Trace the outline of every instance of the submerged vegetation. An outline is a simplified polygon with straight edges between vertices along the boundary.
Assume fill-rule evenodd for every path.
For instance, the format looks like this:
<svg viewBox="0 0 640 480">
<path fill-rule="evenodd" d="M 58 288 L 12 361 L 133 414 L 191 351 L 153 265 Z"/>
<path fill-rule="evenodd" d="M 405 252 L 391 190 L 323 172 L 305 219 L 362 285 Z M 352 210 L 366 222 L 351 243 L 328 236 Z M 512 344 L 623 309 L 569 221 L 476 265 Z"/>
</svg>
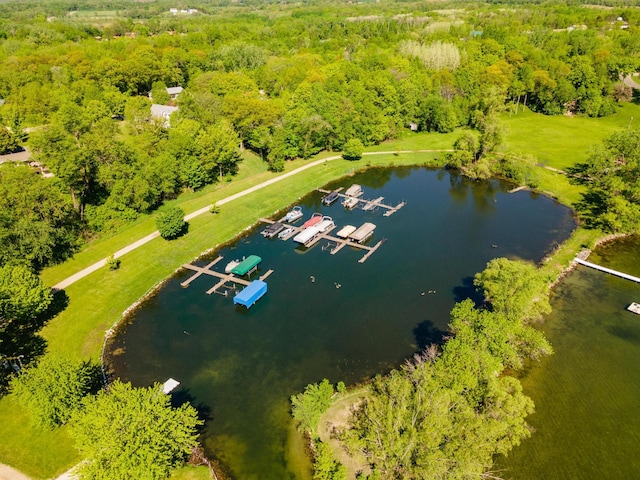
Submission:
<svg viewBox="0 0 640 480">
<path fill-rule="evenodd" d="M 349 452 L 367 460 L 360 470 L 372 472 L 359 478 L 380 479 L 465 478 L 489 475 L 495 453 L 506 454 L 532 433 L 524 419 L 533 411 L 533 401 L 523 394 L 519 380 L 507 373 L 522 367 L 524 361 L 550 354 L 552 350 L 542 333 L 530 325 L 550 309 L 547 298 L 549 286 L 543 273 L 531 264 L 499 258 L 489 262 L 484 271 L 476 275 L 475 283 L 490 304 L 477 308 L 469 298 L 459 303 L 451 310 L 450 337 L 440 346 L 432 344 L 400 368 L 384 376 L 377 376 L 367 389 L 362 401 L 359 397 L 353 407 L 348 427 L 335 433 Z M 308 386 L 303 394 L 292 398 L 294 417 L 315 439 L 316 471 L 323 471 L 327 462 L 327 447 L 314 435 L 322 411 L 328 410 L 333 389 L 325 379 L 322 384 Z M 314 407 L 314 416 L 299 416 L 301 397 Z M 318 392 L 325 392 L 322 402 L 315 400 Z M 340 469 L 334 459 L 334 469 Z"/>
<path fill-rule="evenodd" d="M 54 299 L 36 276 L 44 268 L 66 261 L 86 245 L 99 254 L 119 242 L 153 227 L 145 218 L 166 203 L 171 204 L 157 218 L 164 237 L 175 238 L 187 231 L 179 204 L 195 191 L 211 202 L 214 188 L 238 191 L 267 178 L 265 171 L 279 172 L 323 152 L 343 151 L 345 159 L 356 160 L 382 142 L 416 142 L 415 149 L 434 148 L 419 132 L 454 134 L 436 147 L 454 150 L 431 164 L 456 168 L 475 179 L 499 175 L 533 187 L 551 184 L 561 198 L 583 197 L 576 206 L 587 226 L 610 232 L 640 232 L 639 131 L 631 125 L 609 137 L 583 161 L 581 156 L 595 137 L 566 129 L 583 151 L 563 156 L 572 180 L 551 181 L 536 157 L 532 112 L 595 119 L 614 115 L 624 103 L 637 102 L 638 94 L 624 78 L 640 69 L 639 10 L 621 5 L 606 9 L 550 4 L 458 4 L 386 2 L 378 4 L 327 3 L 290 5 L 266 2 L 199 2 L 192 11 L 170 12 L 168 2 L 69 2 L 64 0 L 34 3 L 0 2 L 0 155 L 28 147 L 37 165 L 0 165 L 0 282 L 6 291 L 0 321 L 3 390 L 19 361 L 30 366 L 15 384 L 15 398 L 46 412 L 34 422 L 50 426 L 77 420 L 76 437 L 89 437 L 95 425 L 68 410 L 87 390 L 87 370 L 61 361 L 55 377 L 74 379 L 55 409 L 28 391 L 29 378 L 37 378 L 38 358 L 45 354 L 45 341 L 35 333 L 70 301 L 61 293 Z M 531 323 L 549 310 L 547 287 L 556 274 L 499 258 L 475 278 L 486 299 L 485 306 L 463 301 L 451 311 L 451 338 L 383 377 L 376 377 L 341 438 L 351 451 L 364 455 L 369 478 L 406 478 L 483 476 L 491 469 L 492 455 L 506 452 L 530 433 L 524 418 L 534 407 L 509 372 L 551 351 L 551 347 Z M 57 338 L 51 353 L 94 358 L 105 327 L 129 304 L 196 252 L 163 246 L 153 255 L 133 257 L 120 269 L 111 261 L 103 299 L 94 304 L 95 285 L 70 289 L 72 326 L 57 318 L 48 327 L 49 338 Z M 268 214 L 302 193 L 265 192 L 259 213 L 244 205 L 218 215 L 216 241 L 226 240 L 255 220 L 251 215 Z M 319 416 L 330 404 L 334 389 L 325 381 L 292 398 L 294 416 L 314 438 Z M 324 443 L 316 442 L 316 478 L 340 478 L 346 474 Z M 166 463 L 155 471 L 160 478 L 181 462 L 194 441 L 191 431 L 179 431 L 185 449 L 168 454 Z M 353 170 L 351 165 L 308 174 L 300 190 Z M 46 478 L 76 459 L 67 453 L 36 472 Z M 518 118 L 527 125 L 526 139 L 510 138 L 519 148 L 508 148 L 509 129 Z M 177 108 L 169 119 L 152 115 L 151 102 Z M 173 242 L 211 243 L 211 235 L 188 233 Z M 599 233 L 578 232 L 565 250 L 573 250 Z M 255 176 L 241 184 L 237 175 L 248 157 Z M 112 408 L 106 394 L 100 394 L 86 409 Z M 134 272 L 137 262 L 156 262 L 150 276 Z M 198 424 L 193 411 L 179 411 L 193 430 Z M 70 440 L 62 435 L 57 447 L 71 450 Z M 4 453 L 1 460 L 11 462 L 24 455 Z M 185 88 L 175 99 L 166 87 Z M 56 362 L 44 356 L 42 371 Z M 108 459 L 95 457 L 88 469 Z M 210 223 L 193 221 L 193 230 Z M 98 455 L 87 447 L 82 454 Z"/>
</svg>

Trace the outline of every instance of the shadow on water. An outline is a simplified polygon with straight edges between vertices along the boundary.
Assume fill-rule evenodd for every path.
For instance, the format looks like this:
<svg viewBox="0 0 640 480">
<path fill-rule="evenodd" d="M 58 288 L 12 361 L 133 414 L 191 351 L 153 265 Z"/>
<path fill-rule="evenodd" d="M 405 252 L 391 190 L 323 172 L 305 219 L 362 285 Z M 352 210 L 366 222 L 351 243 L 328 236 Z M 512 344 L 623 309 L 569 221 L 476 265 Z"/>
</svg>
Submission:
<svg viewBox="0 0 640 480">
<path fill-rule="evenodd" d="M 481 292 L 480 293 L 474 284 L 474 277 L 469 276 L 462 279 L 462 284 L 454 287 L 452 290 L 456 304 L 466 299 L 471 299 L 477 307 L 481 306 L 484 302 L 484 298 Z"/>
<path fill-rule="evenodd" d="M 606 328 L 607 332 L 616 337 L 627 342 L 631 343 L 635 345 L 640 345 L 640 331 L 636 327 L 632 327 L 623 325 L 613 325 Z"/>
<path fill-rule="evenodd" d="M 365 263 L 358 263 L 364 252 L 348 246 L 334 256 L 323 250 L 324 241 L 309 249 L 297 247 L 294 242 L 262 238 L 259 226 L 214 253 L 230 260 L 257 253 L 274 273 L 268 279 L 268 294 L 249 310 L 233 306 L 231 297 L 204 294 L 213 280 L 202 275 L 188 289 L 180 286 L 187 274 L 180 272 L 126 322 L 108 347 L 115 372 L 136 385 L 145 385 L 171 377 L 179 380 L 186 391 L 183 398 L 204 404 L 208 421 L 201 438 L 204 449 L 228 468 L 231 479 L 281 480 L 292 476 L 291 466 L 298 461 L 289 455 L 286 447 L 291 421 L 289 399 L 308 384 L 327 379 L 353 385 L 400 366 L 408 357 L 434 343 L 442 343 L 454 302 L 470 297 L 477 302 L 483 300 L 473 287 L 473 275 L 498 255 L 539 260 L 552 240 L 566 238 L 572 229 L 571 214 L 548 198 L 531 199 L 525 194 L 506 194 L 509 185 L 492 179 L 490 186 L 464 179 L 451 172 L 421 168 L 370 170 L 330 184 L 329 190 L 355 183 L 365 186 L 364 199 L 383 197 L 390 206 L 406 200 L 408 204 L 388 218 L 380 211 L 346 210 L 337 202 L 331 208 L 321 205 L 322 194 L 315 191 L 297 201 L 307 218 L 315 211 L 331 216 L 338 227 L 373 222 L 377 227 L 368 245 L 388 239 Z"/>
<path fill-rule="evenodd" d="M 210 406 L 202 402 L 198 402 L 194 395 L 192 395 L 189 388 L 179 388 L 171 392 L 171 404 L 173 408 L 178 408 L 186 404 L 189 404 L 195 408 L 198 414 L 199 419 L 205 422 L 205 423 L 199 430 L 201 434 L 206 428 L 206 424 L 214 419 L 212 414 L 212 410 Z"/>
<path fill-rule="evenodd" d="M 434 322 L 430 320 L 424 320 L 417 325 L 413 330 L 419 352 L 422 351 L 432 344 L 441 345 L 444 341 L 444 337 L 448 332 L 435 326 Z"/>
</svg>

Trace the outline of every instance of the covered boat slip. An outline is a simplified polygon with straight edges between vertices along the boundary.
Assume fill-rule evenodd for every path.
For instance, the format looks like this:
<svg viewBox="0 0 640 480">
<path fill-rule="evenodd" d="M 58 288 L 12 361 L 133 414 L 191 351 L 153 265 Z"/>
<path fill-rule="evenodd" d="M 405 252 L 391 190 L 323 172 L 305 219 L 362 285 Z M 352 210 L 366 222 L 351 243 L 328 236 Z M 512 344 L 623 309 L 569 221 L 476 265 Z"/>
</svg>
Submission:
<svg viewBox="0 0 640 480">
<path fill-rule="evenodd" d="M 308 246 L 314 241 L 320 232 L 318 228 L 314 226 L 303 229 L 299 234 L 297 234 L 293 239 L 294 241 L 303 245 Z"/>
<path fill-rule="evenodd" d="M 262 260 L 262 258 L 256 255 L 250 255 L 239 264 L 231 270 L 231 274 L 232 273 L 239 276 L 243 276 L 251 273 L 256 270 L 259 264 Z"/>
<path fill-rule="evenodd" d="M 383 215 L 386 216 L 390 216 L 401 208 L 407 204 L 403 201 L 395 206 L 388 205 L 383 203 L 384 197 L 379 197 L 372 200 L 369 200 L 358 198 L 363 193 L 361 187 L 358 185 L 352 185 L 344 194 L 339 192 L 339 190 L 331 191 L 320 188 L 319 191 L 328 195 L 335 194 L 345 200 L 342 203 L 345 208 L 349 209 L 358 206 L 363 210 L 368 211 L 374 211 L 380 208 L 387 210 Z M 352 196 L 347 192 L 352 191 Z"/>
<path fill-rule="evenodd" d="M 331 205 L 340 198 L 339 192 L 343 189 L 339 187 L 339 189 L 332 191 L 324 196 L 321 201 L 324 205 L 329 206 Z"/>
<path fill-rule="evenodd" d="M 370 222 L 366 222 L 353 232 L 348 238 L 356 242 L 361 243 L 365 242 L 369 237 L 371 237 L 376 227 L 376 225 Z"/>
<path fill-rule="evenodd" d="M 235 295 L 233 301 L 235 305 L 243 305 L 248 309 L 259 299 L 266 294 L 267 290 L 267 283 L 263 281 L 259 280 L 254 280 L 246 287 L 239 293 Z"/>
<path fill-rule="evenodd" d="M 258 262 L 260 264 L 261 258 L 253 254 L 242 262 L 229 273 L 223 273 L 211 270 L 211 267 L 219 262 L 223 257 L 219 256 L 213 261 L 203 267 L 185 263 L 182 267 L 196 272 L 186 280 L 180 283 L 182 287 L 187 287 L 196 279 L 202 275 L 214 276 L 220 280 L 214 286 L 207 290 L 207 294 L 216 293 L 227 297 L 229 290 L 236 290 L 236 285 L 241 285 L 248 286 L 253 282 L 239 277 L 232 271 L 244 264 L 246 265 L 239 271 L 243 271 L 252 264 L 255 265 L 247 271 L 256 271 Z M 262 282 L 274 272 L 270 269 L 258 278 Z M 246 261 L 251 259 L 251 262 Z"/>
<path fill-rule="evenodd" d="M 346 246 L 366 251 L 365 255 L 357 262 L 362 263 L 365 261 L 384 243 L 384 239 L 379 241 L 373 246 L 364 245 L 364 241 L 371 236 L 365 237 L 361 244 L 348 237 L 357 230 L 355 226 L 347 225 L 340 230 L 337 234 L 339 236 L 334 236 L 318 231 L 317 227 L 311 227 L 304 229 L 300 227 L 287 226 L 293 229 L 295 234 L 294 241 L 303 245 L 308 248 L 314 245 L 322 239 L 328 240 L 327 245 L 323 246 L 322 251 L 329 251 L 332 256 Z M 275 221 L 263 218 L 259 220 L 269 224 Z M 366 227 L 373 233 L 371 227 Z M 370 224 L 374 229 L 376 225 Z"/>
<path fill-rule="evenodd" d="M 337 236 L 344 239 L 348 238 L 351 234 L 357 230 L 356 226 L 350 225 L 346 225 L 336 233 Z"/>
</svg>

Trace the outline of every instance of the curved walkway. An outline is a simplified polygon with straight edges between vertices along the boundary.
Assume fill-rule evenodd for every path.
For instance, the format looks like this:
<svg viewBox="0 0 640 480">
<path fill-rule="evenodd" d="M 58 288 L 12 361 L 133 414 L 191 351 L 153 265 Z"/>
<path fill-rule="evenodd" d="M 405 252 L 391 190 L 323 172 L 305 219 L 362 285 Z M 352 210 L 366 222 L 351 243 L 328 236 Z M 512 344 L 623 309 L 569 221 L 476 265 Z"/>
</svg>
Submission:
<svg viewBox="0 0 640 480">
<path fill-rule="evenodd" d="M 639 84 L 634 81 L 634 77 L 636 77 L 640 74 L 635 73 L 637 74 L 629 74 L 625 76 L 623 82 L 628 86 L 633 89 L 640 89 L 640 84 Z"/>
<path fill-rule="evenodd" d="M 218 201 L 215 205 L 220 206 L 247 195 L 266 187 L 297 174 L 305 170 L 321 164 L 325 162 L 342 158 L 340 154 L 311 162 L 284 174 L 266 181 Z M 105 266 L 107 262 L 107 257 L 66 278 L 53 286 L 53 289 L 61 290 Z M 160 236 L 158 230 L 136 241 L 117 251 L 113 255 L 114 258 L 119 258 L 128 253 L 142 246 Z M 453 150 L 440 149 L 438 150 L 411 150 L 395 151 L 373 152 L 365 152 L 363 156 L 378 155 L 449 152 Z M 184 220 L 186 221 L 210 211 L 210 206 L 207 206 L 186 215 Z"/>
</svg>

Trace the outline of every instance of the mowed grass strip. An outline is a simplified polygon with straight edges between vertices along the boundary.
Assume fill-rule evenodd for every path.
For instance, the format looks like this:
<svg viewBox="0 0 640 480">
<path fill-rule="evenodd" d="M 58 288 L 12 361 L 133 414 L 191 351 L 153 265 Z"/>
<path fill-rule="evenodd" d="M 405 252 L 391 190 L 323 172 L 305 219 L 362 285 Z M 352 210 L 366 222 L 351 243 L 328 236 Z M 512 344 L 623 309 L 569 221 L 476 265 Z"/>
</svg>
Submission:
<svg viewBox="0 0 640 480">
<path fill-rule="evenodd" d="M 121 318 L 122 313 L 154 286 L 171 275 L 182 264 L 190 261 L 208 249 L 230 241 L 247 228 L 255 224 L 259 218 L 270 215 L 294 202 L 300 197 L 332 180 L 352 173 L 368 166 L 412 165 L 418 164 L 435 166 L 437 154 L 423 153 L 408 155 L 384 155 L 368 156 L 359 161 L 351 162 L 340 159 L 327 162 L 227 204 L 216 214 L 206 213 L 189 221 L 189 233 L 171 242 L 158 238 L 124 256 L 119 270 L 111 271 L 105 267 L 64 289 L 69 299 L 68 307 L 45 326 L 40 334 L 47 340 L 48 351 L 74 360 L 99 359 L 106 331 Z M 54 456 L 60 461 L 44 462 L 38 472 L 32 469 L 28 471 L 24 460 L 34 456 L 38 443 L 27 441 L 33 435 L 56 444 L 56 448 L 74 453 L 73 443 L 58 431 L 35 431 L 26 426 L 23 431 L 25 439 L 17 444 L 7 439 L 12 438 L 7 435 L 0 451 L 0 462 L 11 465 L 37 478 L 49 478 L 73 466 L 79 460 L 73 454 Z M 14 410 L 5 405 L 10 396 L 0 401 L 0 425 L 11 425 Z"/>
<path fill-rule="evenodd" d="M 219 214 L 207 214 L 191 219 L 189 233 L 182 238 L 169 242 L 159 238 L 123 257 L 121 269 L 114 272 L 104 268 L 66 289 L 69 300 L 69 307 L 44 328 L 42 334 L 48 342 L 48 351 L 75 359 L 98 359 L 106 330 L 121 317 L 122 312 L 154 286 L 170 275 L 183 263 L 190 261 L 204 251 L 232 240 L 239 232 L 252 225 L 261 217 L 268 216 L 292 203 L 301 196 L 330 181 L 369 166 L 421 165 L 441 166 L 444 154 L 369 155 L 357 162 L 335 160 L 305 171 L 295 176 L 223 206 Z M 529 112 L 504 118 L 507 129 L 502 150 L 532 154 L 543 164 L 563 169 L 587 159 L 589 147 L 617 130 L 629 126 L 633 116 L 640 117 L 640 106 L 627 104 L 617 115 L 603 119 L 548 117 Z M 26 415 L 8 395 L 0 401 L 0 460 L 36 478 L 50 478 L 71 467 L 79 460 L 64 428 L 52 432 L 35 430 L 28 426 Z M 68 262 L 45 270 L 42 275 L 45 283 L 52 285 L 155 230 L 155 215 L 142 218 L 116 235 L 93 242 Z M 249 156 L 233 182 L 216 185 L 167 203 L 167 206 L 178 204 L 189 213 L 275 176 L 258 158 Z M 448 149 L 462 132 L 458 131 L 450 134 L 408 133 L 401 140 L 365 149 L 367 152 L 430 149 Z M 570 206 L 579 200 L 582 189 L 561 174 L 540 170 L 540 189 L 549 193 Z M 581 231 L 575 233 L 546 267 L 550 273 L 562 268 L 580 247 L 591 244 L 602 233 Z M 186 467 L 175 478 L 201 478 L 204 469 L 191 470 Z M 298 160 L 286 164 L 287 172 L 309 161 Z M 331 157 L 333 153 L 324 151 L 318 158 Z"/>
</svg>

